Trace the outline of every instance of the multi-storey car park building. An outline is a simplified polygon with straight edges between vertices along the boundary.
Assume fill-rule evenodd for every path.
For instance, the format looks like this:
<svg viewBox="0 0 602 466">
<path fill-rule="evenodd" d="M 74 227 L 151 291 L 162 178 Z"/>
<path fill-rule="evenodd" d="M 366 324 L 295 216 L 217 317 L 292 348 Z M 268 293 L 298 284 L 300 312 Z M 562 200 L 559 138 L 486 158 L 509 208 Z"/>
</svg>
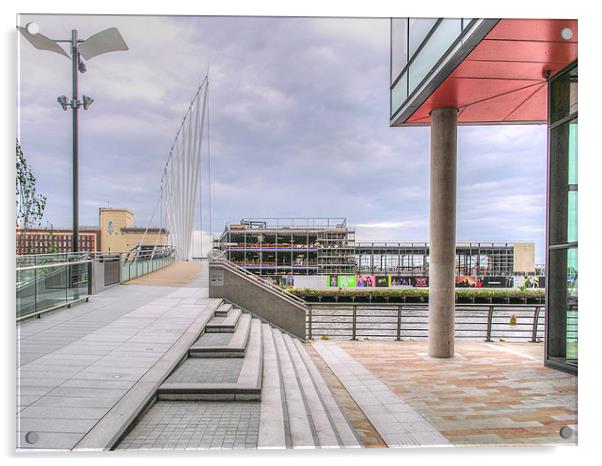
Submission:
<svg viewBox="0 0 602 466">
<path fill-rule="evenodd" d="M 456 263 L 455 267 L 456 275 L 465 276 L 489 276 L 510 277 L 517 274 L 535 274 L 534 251 L 534 243 L 516 242 L 462 242 L 456 243 Z M 429 242 L 356 242 L 355 247 L 355 254 L 358 273 L 396 273 L 406 275 L 426 275 L 429 271 Z"/>
<path fill-rule="evenodd" d="M 237 224 L 228 224 L 217 241 L 217 247 L 224 251 L 227 259 L 246 269 L 259 275 L 311 275 L 346 274 L 355 272 L 354 241 L 354 229 L 348 227 L 345 218 L 244 218 Z"/>
<path fill-rule="evenodd" d="M 304 275 L 329 275 L 368 274 L 383 275 L 392 274 L 412 277 L 429 275 L 429 242 L 355 242 L 355 230 L 347 224 L 347 218 L 253 218 L 241 220 L 238 224 L 228 224 L 217 241 L 217 247 L 224 252 L 226 258 L 237 265 L 261 276 Z M 517 274 L 535 274 L 534 243 L 488 242 L 459 242 L 456 246 L 456 276 L 511 277 Z"/>
<path fill-rule="evenodd" d="M 452 357 L 454 352 L 454 294 L 457 161 L 457 125 L 520 124 L 546 124 L 548 128 L 546 246 L 546 365 L 576 373 L 578 361 L 576 333 L 566 323 L 576 320 L 578 310 L 577 259 L 578 142 L 578 23 L 572 19 L 391 18 L 391 35 L 390 125 L 394 127 L 424 125 L 430 126 L 431 145 L 430 164 L 430 227 L 429 355 L 439 357 Z"/>
</svg>

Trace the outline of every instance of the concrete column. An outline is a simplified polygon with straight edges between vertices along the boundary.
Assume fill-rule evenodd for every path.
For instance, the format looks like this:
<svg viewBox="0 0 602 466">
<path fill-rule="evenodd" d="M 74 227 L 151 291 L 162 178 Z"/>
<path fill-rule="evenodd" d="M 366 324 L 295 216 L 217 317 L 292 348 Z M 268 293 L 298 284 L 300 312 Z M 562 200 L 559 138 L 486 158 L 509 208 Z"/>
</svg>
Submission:
<svg viewBox="0 0 602 466">
<path fill-rule="evenodd" d="M 430 177 L 430 218 L 429 293 L 429 353 L 430 357 L 451 358 L 454 354 L 455 270 L 456 240 L 456 199 L 457 145 L 457 108 L 440 108 L 432 111 Z"/>
</svg>

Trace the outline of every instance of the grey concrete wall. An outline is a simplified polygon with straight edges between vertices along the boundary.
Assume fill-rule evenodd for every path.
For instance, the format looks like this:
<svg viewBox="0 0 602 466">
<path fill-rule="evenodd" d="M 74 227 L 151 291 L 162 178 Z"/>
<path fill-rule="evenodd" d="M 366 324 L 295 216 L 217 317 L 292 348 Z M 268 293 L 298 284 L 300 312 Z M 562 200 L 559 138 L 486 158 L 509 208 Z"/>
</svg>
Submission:
<svg viewBox="0 0 602 466">
<path fill-rule="evenodd" d="M 266 289 L 248 279 L 237 274 L 218 264 L 209 264 L 209 298 L 223 298 L 249 311 L 288 332 L 302 339 L 306 339 L 306 330 L 305 326 L 306 310 L 300 306 L 291 303 L 276 293 Z"/>
</svg>

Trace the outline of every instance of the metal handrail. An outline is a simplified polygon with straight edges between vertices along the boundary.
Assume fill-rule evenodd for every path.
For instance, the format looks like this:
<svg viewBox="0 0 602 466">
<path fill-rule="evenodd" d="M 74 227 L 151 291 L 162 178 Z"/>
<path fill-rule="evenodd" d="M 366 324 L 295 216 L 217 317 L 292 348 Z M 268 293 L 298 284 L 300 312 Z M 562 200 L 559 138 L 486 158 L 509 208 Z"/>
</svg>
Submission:
<svg viewBox="0 0 602 466">
<path fill-rule="evenodd" d="M 295 304 L 303 306 L 304 308 L 308 305 L 304 300 L 282 288 L 273 284 L 242 268 L 241 268 L 229 261 L 224 259 L 219 259 L 217 260 L 213 260 L 212 263 L 221 265 L 228 269 L 253 281 L 259 285 L 281 295 Z"/>
<path fill-rule="evenodd" d="M 362 331 L 379 332 L 364 335 L 364 336 L 394 338 L 398 341 L 406 337 L 417 338 L 421 335 L 409 335 L 408 332 L 426 332 L 428 328 L 428 320 L 416 320 L 425 316 L 403 315 L 403 311 L 428 310 L 428 304 L 424 303 L 308 303 L 308 310 L 306 322 L 308 338 L 312 339 L 316 334 L 317 329 L 330 331 L 332 336 L 347 336 L 356 341 Z M 485 341 L 492 341 L 494 326 L 502 324 L 495 319 L 503 312 L 507 313 L 512 311 L 519 313 L 532 312 L 532 316 L 517 316 L 522 320 L 530 318 L 530 322 L 517 322 L 513 325 L 509 323 L 507 325 L 515 326 L 516 330 L 507 330 L 507 334 L 500 336 L 504 338 L 529 338 L 531 342 L 536 342 L 544 324 L 544 320 L 541 314 L 544 304 L 456 304 L 456 314 L 460 319 L 456 321 L 460 325 L 474 325 L 479 327 L 472 329 L 457 329 L 458 332 L 472 332 L 485 334 Z M 338 311 L 349 311 L 346 313 L 315 313 L 317 309 L 332 309 Z M 357 309 L 381 310 L 381 314 L 361 314 Z M 487 318 L 483 322 L 483 315 L 475 314 L 461 315 L 462 312 L 468 313 L 472 311 L 487 312 Z M 404 326 L 403 317 L 413 319 Z M 467 322 L 461 322 L 462 318 L 474 319 Z M 370 317 L 371 321 L 358 320 Z M 326 320 L 338 317 L 338 321 Z M 471 339 L 475 336 L 465 335 Z M 530 327 L 529 331 L 524 327 Z M 328 335 L 323 333 L 319 336 Z"/>
<path fill-rule="evenodd" d="M 253 281 L 257 284 L 278 294 L 289 301 L 298 306 L 301 306 L 305 309 L 307 309 L 307 304 L 304 300 L 282 288 L 275 285 L 240 267 L 224 258 L 216 258 L 218 255 L 208 254 L 211 264 L 218 264 L 223 266 L 229 270 L 243 276 L 248 279 Z"/>
<path fill-rule="evenodd" d="M 38 265 L 29 266 L 21 267 L 17 267 L 15 271 L 23 271 L 41 269 L 47 268 L 51 268 L 65 266 L 69 266 L 81 264 L 87 264 L 93 261 L 89 258 L 88 260 L 69 262 L 50 263 Z"/>
</svg>

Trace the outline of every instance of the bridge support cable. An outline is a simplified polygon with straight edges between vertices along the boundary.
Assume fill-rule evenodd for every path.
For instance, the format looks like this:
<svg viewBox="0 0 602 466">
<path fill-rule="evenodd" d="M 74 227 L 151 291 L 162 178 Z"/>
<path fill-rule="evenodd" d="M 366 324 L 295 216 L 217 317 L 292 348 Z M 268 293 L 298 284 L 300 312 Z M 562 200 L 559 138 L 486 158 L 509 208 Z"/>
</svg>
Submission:
<svg viewBox="0 0 602 466">
<path fill-rule="evenodd" d="M 176 260 L 190 260 L 192 252 L 192 237 L 194 214 L 196 210 L 196 202 L 199 197 L 201 170 L 201 156 L 203 133 L 205 124 L 208 87 L 208 77 L 206 76 L 200 85 L 186 112 L 174 139 L 161 181 L 162 205 L 165 216 L 165 223 L 170 235 L 170 243 L 176 248 Z"/>
</svg>

